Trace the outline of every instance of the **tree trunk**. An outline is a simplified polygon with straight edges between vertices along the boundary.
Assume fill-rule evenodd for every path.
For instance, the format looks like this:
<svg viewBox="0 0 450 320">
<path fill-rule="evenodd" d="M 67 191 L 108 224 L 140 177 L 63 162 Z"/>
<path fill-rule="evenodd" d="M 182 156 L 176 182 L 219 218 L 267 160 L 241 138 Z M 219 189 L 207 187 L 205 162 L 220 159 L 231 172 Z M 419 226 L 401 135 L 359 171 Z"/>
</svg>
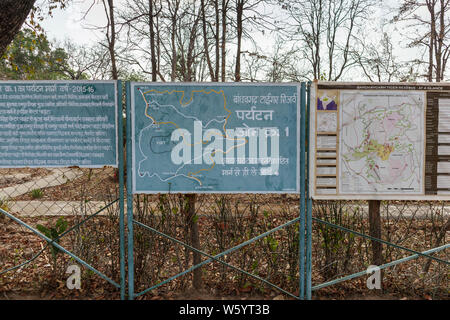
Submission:
<svg viewBox="0 0 450 320">
<path fill-rule="evenodd" d="M 152 78 L 152 82 L 156 82 L 157 78 L 157 60 L 155 49 L 155 36 L 154 25 L 154 21 L 153 10 L 154 12 L 153 5 L 153 0 L 149 0 L 149 22 L 150 40 L 151 58 L 152 72 L 151 70 Z"/>
<path fill-rule="evenodd" d="M 19 1 L 15 0 L 2 0 L 0 3 L 0 58 L 5 52 L 7 47 L 15 37 L 31 10 L 36 0 L 23 0 Z"/>
<path fill-rule="evenodd" d="M 189 43 L 187 55 L 187 82 L 195 81 L 196 79 L 194 67 L 195 53 L 196 48 L 195 44 L 197 36 L 197 31 L 199 20 L 200 22 L 201 15 L 200 8 L 198 14 L 198 15 L 195 20 L 191 30 L 191 33 L 189 39 Z"/>
<path fill-rule="evenodd" d="M 196 194 L 188 194 L 186 196 L 188 203 L 188 219 L 190 230 L 191 246 L 197 249 L 200 249 L 200 245 L 199 234 L 197 219 L 195 209 L 196 198 Z M 202 286 L 202 273 L 201 268 L 198 268 L 193 271 L 193 285 L 194 289 L 199 290 Z M 196 265 L 201 263 L 201 255 L 197 252 L 193 251 L 193 264 Z"/>
<path fill-rule="evenodd" d="M 221 55 L 222 53 L 221 60 L 221 81 L 225 83 L 226 73 L 226 38 L 227 12 L 227 8 L 228 0 L 222 0 L 222 29 L 221 50 Z"/>
<path fill-rule="evenodd" d="M 434 57 L 435 35 L 436 27 L 435 13 L 434 8 L 434 4 L 430 4 L 429 3 L 428 8 L 430 15 L 430 30 L 429 57 L 428 76 L 428 80 L 429 82 L 433 82 Z"/>
<path fill-rule="evenodd" d="M 213 83 L 215 81 L 215 77 L 214 72 L 211 61 L 210 56 L 208 40 L 207 26 L 205 10 L 205 5 L 204 0 L 201 0 L 202 23 L 202 27 L 204 43 L 204 48 L 206 60 L 211 80 Z"/>
<path fill-rule="evenodd" d="M 445 32 L 445 18 L 444 20 L 445 12 L 445 5 L 444 0 L 441 0 L 440 3 L 441 9 L 439 13 L 439 33 L 437 34 L 437 38 L 436 42 L 437 46 L 436 51 L 436 82 L 441 82 L 442 78 L 441 79 L 442 69 L 442 61 L 443 55 L 442 57 Z"/>
<path fill-rule="evenodd" d="M 178 2 L 175 11 L 171 19 L 172 24 L 171 29 L 171 35 L 172 55 L 172 64 L 171 77 L 171 81 L 175 81 L 176 80 L 177 68 L 177 62 L 178 64 L 177 58 L 176 37 L 176 32 L 177 22 L 176 20 L 178 8 Z"/>
<path fill-rule="evenodd" d="M 111 61 L 112 75 L 112 79 L 117 80 L 118 78 L 118 74 L 116 61 L 115 50 L 115 44 L 116 36 L 115 27 L 114 6 L 114 0 L 108 0 L 109 18 L 109 24 L 108 28 L 111 33 L 108 40 L 108 47 L 110 55 Z"/>
<path fill-rule="evenodd" d="M 218 0 L 214 0 L 215 16 L 215 53 L 216 59 L 215 57 L 216 62 L 215 67 L 215 79 L 211 81 L 219 82 L 219 68 L 220 62 L 219 64 L 220 56 L 220 48 L 219 50 L 220 44 L 220 39 L 219 35 L 220 29 L 220 22 L 219 5 Z"/>
</svg>

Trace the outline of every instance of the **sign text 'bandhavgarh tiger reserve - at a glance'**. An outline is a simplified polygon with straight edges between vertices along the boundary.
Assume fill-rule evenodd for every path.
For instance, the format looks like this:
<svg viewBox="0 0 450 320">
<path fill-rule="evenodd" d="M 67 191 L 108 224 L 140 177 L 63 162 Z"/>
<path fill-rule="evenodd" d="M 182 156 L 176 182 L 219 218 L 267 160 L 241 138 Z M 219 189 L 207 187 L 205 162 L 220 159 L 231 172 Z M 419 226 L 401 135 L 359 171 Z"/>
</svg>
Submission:
<svg viewBox="0 0 450 320">
<path fill-rule="evenodd" d="M 413 200 L 450 198 L 450 86 L 445 84 L 391 83 L 354 83 L 316 82 L 312 89 L 310 115 L 310 194 L 317 199 L 409 199 Z"/>
</svg>

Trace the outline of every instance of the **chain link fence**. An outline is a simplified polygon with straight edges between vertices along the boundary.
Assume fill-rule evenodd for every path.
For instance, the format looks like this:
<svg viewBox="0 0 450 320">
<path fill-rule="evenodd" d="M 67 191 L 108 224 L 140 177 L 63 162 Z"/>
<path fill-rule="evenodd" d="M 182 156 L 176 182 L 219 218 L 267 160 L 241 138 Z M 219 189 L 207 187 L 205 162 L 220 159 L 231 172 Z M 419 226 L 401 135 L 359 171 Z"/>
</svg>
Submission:
<svg viewBox="0 0 450 320">
<path fill-rule="evenodd" d="M 196 214 L 193 218 L 187 214 L 187 201 L 184 195 L 163 195 L 159 196 L 135 196 L 135 219 L 159 231 L 195 247 L 194 232 L 191 219 L 198 222 L 200 251 L 214 255 L 298 217 L 299 207 L 299 197 L 287 195 L 198 195 Z M 299 224 L 295 223 L 224 257 L 224 261 L 246 272 L 242 273 L 215 262 L 202 267 L 203 286 L 210 289 L 210 295 L 244 294 L 251 292 L 262 297 L 275 297 L 277 290 L 251 277 L 247 273 L 263 278 L 298 296 L 299 291 Z M 382 240 L 420 252 L 448 243 L 450 216 L 448 202 L 382 201 L 381 206 Z M 410 297 L 448 299 L 449 277 L 448 266 L 425 258 L 420 258 L 383 270 L 382 291 L 372 291 L 367 288 L 366 276 L 315 291 L 315 297 L 362 297 L 378 293 Z M 372 241 L 345 231 L 335 229 L 314 221 L 312 233 L 312 286 L 347 275 L 366 270 L 372 263 Z M 135 227 L 135 270 L 137 291 L 182 272 L 195 264 L 192 251 L 144 228 Z M 368 203 L 364 201 L 314 201 L 313 206 L 313 217 L 369 235 Z M 160 287 L 156 294 L 169 294 L 174 291 L 181 292 L 192 285 L 194 274 L 190 273 Z M 407 257 L 410 253 L 394 246 L 383 245 L 383 261 L 388 262 Z M 442 251 L 434 255 L 448 262 L 448 252 Z"/>
<path fill-rule="evenodd" d="M 88 169 L 72 167 L 70 168 L 40 168 L 0 169 L 0 207 L 51 239 L 114 281 L 119 283 L 119 217 L 117 168 Z M 45 297 L 77 297 L 81 295 L 88 299 L 91 295 L 89 291 L 81 292 L 66 289 L 67 267 L 78 262 L 23 226 L 2 214 L 0 218 L 0 294 L 7 298 L 11 295 L 38 292 Z M 81 268 L 82 288 L 102 288 L 98 291 L 92 290 L 92 296 L 102 297 L 106 294 L 117 299 L 119 295 L 118 290 L 95 275 L 93 271 L 87 268 Z"/>
<path fill-rule="evenodd" d="M 117 170 L 112 168 L 94 169 L 62 168 L 28 169 L 0 169 L 0 207 L 48 236 L 114 281 L 119 283 L 119 205 L 116 201 L 119 197 Z M 196 195 L 195 214 L 190 213 L 186 195 L 166 194 L 162 195 L 134 195 L 134 219 L 211 255 L 218 254 L 298 217 L 300 200 L 297 195 L 238 194 Z M 200 277 L 202 292 L 210 298 L 245 295 L 271 299 L 281 294 L 275 288 L 257 279 L 262 278 L 295 295 L 299 295 L 299 223 L 296 222 L 219 259 L 237 268 L 233 269 L 218 262 L 204 264 L 197 272 L 190 272 L 139 297 L 143 299 L 185 297 L 196 277 Z M 65 287 L 67 266 L 77 263 L 71 257 L 57 250 L 42 239 L 4 215 L 0 215 L 0 296 L 12 297 L 18 293 L 37 292 L 46 297 L 119 299 L 119 290 L 100 278 L 87 268 L 82 268 L 82 290 L 70 290 Z M 449 243 L 450 202 L 381 201 L 382 239 L 419 252 Z M 372 260 L 372 241 L 314 221 L 312 237 L 312 286 L 349 274 L 366 270 Z M 135 287 L 138 292 L 183 272 L 199 262 L 209 258 L 135 224 L 134 229 L 134 247 Z M 449 266 L 423 257 L 383 270 L 382 293 L 399 296 L 440 299 L 449 299 Z M 313 201 L 313 217 L 363 233 L 369 234 L 368 205 L 366 201 Z M 366 285 L 366 278 L 362 277 L 314 291 L 313 298 L 345 297 L 372 294 Z M 409 253 L 391 246 L 383 245 L 383 261 L 388 262 L 410 255 Z M 448 261 L 448 252 L 442 251 L 434 255 Z M 109 204 L 107 209 L 97 212 Z"/>
<path fill-rule="evenodd" d="M 443 201 L 381 201 L 380 211 L 381 219 L 381 239 L 396 245 L 422 252 L 449 243 L 450 219 L 450 203 Z M 316 221 L 313 224 L 313 245 L 312 250 L 313 260 L 313 285 L 365 270 L 373 263 L 372 241 L 342 230 L 335 229 Z M 430 298 L 449 299 L 450 275 L 448 266 L 430 259 L 420 257 L 415 259 L 384 270 L 382 274 L 382 292 L 400 295 Z M 368 207 L 367 201 L 314 201 L 313 206 L 313 217 L 365 234 L 369 234 Z M 327 295 L 331 292 L 340 292 L 344 294 L 350 291 L 356 294 L 367 294 L 366 278 L 362 277 L 327 288 L 316 291 L 317 295 Z M 382 254 L 383 264 L 406 257 L 412 254 L 394 246 L 382 245 Z M 444 250 L 432 255 L 445 261 L 449 260 L 449 252 Z"/>
</svg>

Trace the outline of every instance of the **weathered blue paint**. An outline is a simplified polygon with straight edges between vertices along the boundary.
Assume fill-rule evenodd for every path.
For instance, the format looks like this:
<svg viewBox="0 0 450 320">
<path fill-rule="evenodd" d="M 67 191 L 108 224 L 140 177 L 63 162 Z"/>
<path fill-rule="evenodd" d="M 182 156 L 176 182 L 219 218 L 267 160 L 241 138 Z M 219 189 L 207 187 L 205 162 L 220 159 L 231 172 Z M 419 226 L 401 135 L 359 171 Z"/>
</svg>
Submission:
<svg viewBox="0 0 450 320">
<path fill-rule="evenodd" d="M 117 98 L 116 81 L 0 81 L 0 167 L 66 167 L 70 166 L 89 167 L 118 166 L 117 139 Z"/>
<path fill-rule="evenodd" d="M 131 83 L 131 108 L 133 143 L 133 193 L 299 193 L 299 188 L 299 102 L 299 85 L 292 84 L 169 83 Z"/>
</svg>

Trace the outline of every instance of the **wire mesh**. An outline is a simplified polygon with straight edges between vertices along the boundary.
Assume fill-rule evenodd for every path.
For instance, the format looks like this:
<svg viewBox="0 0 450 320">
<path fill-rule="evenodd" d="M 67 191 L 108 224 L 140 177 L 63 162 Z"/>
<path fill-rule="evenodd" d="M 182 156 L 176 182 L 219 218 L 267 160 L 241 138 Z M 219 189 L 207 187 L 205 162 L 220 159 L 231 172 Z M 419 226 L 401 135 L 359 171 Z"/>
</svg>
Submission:
<svg viewBox="0 0 450 320">
<path fill-rule="evenodd" d="M 213 255 L 223 251 L 298 216 L 299 197 L 286 195 L 202 195 L 197 198 L 196 217 L 199 229 L 200 249 Z M 449 219 L 448 203 L 442 202 L 383 201 L 381 206 L 382 226 L 382 239 L 395 244 L 418 251 L 423 251 L 448 243 Z M 224 261 L 298 295 L 299 272 L 298 223 L 272 235 L 259 240 L 244 248 L 224 257 Z M 372 264 L 372 241 L 315 222 L 313 226 L 313 272 L 312 277 L 313 285 L 365 270 Z M 140 255 L 135 257 L 136 286 L 141 290 L 193 266 L 192 251 L 148 231 L 137 228 L 135 239 L 136 251 Z M 420 258 L 383 271 L 383 294 L 404 294 L 422 297 L 444 298 L 448 297 L 449 278 L 448 267 L 430 259 Z M 187 220 L 185 195 L 161 195 L 157 196 L 140 196 L 135 198 L 137 213 L 136 220 L 191 245 L 191 221 Z M 212 263 L 202 267 L 204 286 L 214 294 L 252 293 L 267 296 L 275 295 L 274 289 L 250 277 L 218 263 Z M 324 220 L 369 235 L 368 206 L 366 201 L 314 201 L 313 216 Z M 366 278 L 362 277 L 315 293 L 317 297 L 352 293 L 356 295 L 366 295 L 374 293 L 367 288 Z M 160 288 L 155 295 L 184 290 L 192 285 L 193 277 L 191 273 Z M 387 245 L 383 245 L 383 261 L 388 262 L 408 256 L 409 252 Z M 434 255 L 448 262 L 448 254 L 444 251 Z M 146 248 L 145 243 L 156 243 Z"/>
<path fill-rule="evenodd" d="M 60 238 L 56 242 L 114 281 L 119 283 L 119 205 L 115 203 L 94 217 L 88 218 L 118 198 L 117 169 L 112 168 L 90 169 L 70 167 L 72 168 L 40 168 L 0 169 L 0 207 L 52 239 Z M 27 292 L 39 292 L 44 295 L 76 297 L 84 294 L 79 291 L 66 289 L 67 267 L 77 263 L 74 259 L 58 250 L 43 239 L 4 215 L 0 215 L 0 293 L 7 295 L 14 291 Z M 99 286 L 101 279 L 95 276 L 93 271 L 82 267 L 82 284 L 85 289 Z M 112 298 L 117 296 L 117 289 L 105 282 L 101 284 L 102 290 L 92 292 L 93 297 L 107 292 Z M 4 271 L 21 264 L 20 268 L 8 272 Z M 89 218 L 84 224 L 80 222 Z M 90 298 L 89 294 L 84 298 Z"/>
<path fill-rule="evenodd" d="M 230 194 L 212 195 L 197 195 L 195 215 L 189 215 L 186 196 L 175 194 L 160 195 L 134 195 L 134 219 L 212 255 L 217 254 L 298 217 L 299 211 L 299 197 L 295 195 Z M 28 169 L 0 169 L 0 207 L 22 219 L 33 227 L 41 225 L 48 229 L 56 228 L 58 220 L 66 221 L 67 230 L 118 198 L 118 181 L 116 169 L 110 168 L 96 169 L 62 168 Z M 298 222 L 220 258 L 225 262 L 245 271 L 250 274 L 241 273 L 215 261 L 200 267 L 202 286 L 210 297 L 224 295 L 254 295 L 265 298 L 271 298 L 279 294 L 275 289 L 248 275 L 253 274 L 297 295 L 299 290 L 299 243 Z M 13 290 L 36 291 L 68 297 L 100 298 L 118 298 L 118 290 L 97 277 L 88 269 L 82 267 L 83 293 L 68 290 L 65 286 L 67 265 L 76 263 L 67 255 L 57 254 L 55 259 L 47 242 L 0 214 L 0 272 L 36 257 L 30 262 L 13 271 L 0 274 L 0 294 L 10 294 Z M 418 251 L 423 251 L 449 243 L 450 202 L 406 201 L 382 201 L 380 210 L 382 219 L 382 239 Z M 372 263 L 372 249 L 370 240 L 314 222 L 312 238 L 313 285 L 366 269 Z M 115 204 L 64 236 L 58 243 L 115 281 L 119 283 L 119 204 Z M 135 283 L 137 292 L 186 270 L 194 265 L 194 251 L 135 225 L 134 243 Z M 450 285 L 448 267 L 430 259 L 419 258 L 383 271 L 382 293 L 447 299 Z M 369 235 L 368 204 L 364 201 L 313 201 L 313 216 Z M 362 277 L 313 292 L 315 297 L 368 294 L 366 278 Z M 143 299 L 185 292 L 193 285 L 194 272 L 190 272 L 142 296 Z M 383 261 L 390 262 L 410 254 L 391 246 L 383 245 Z M 434 254 L 445 261 L 449 258 L 447 250 Z M 208 257 L 200 256 L 200 261 L 205 261 Z"/>
<path fill-rule="evenodd" d="M 381 201 L 380 211 L 381 219 L 381 239 L 400 246 L 422 252 L 449 243 L 450 219 L 450 208 L 448 202 L 426 201 Z M 312 250 L 313 272 L 312 276 L 313 286 L 337 278 L 366 270 L 369 265 L 373 265 L 372 241 L 341 230 L 335 229 L 321 223 L 313 222 L 313 241 Z M 426 298 L 448 298 L 448 289 L 450 285 L 448 266 L 430 259 L 420 257 L 415 259 L 384 270 L 382 274 L 382 290 L 377 292 Z M 313 205 L 313 216 L 317 218 L 369 235 L 368 205 L 366 201 L 315 201 Z M 363 277 L 335 285 L 315 292 L 319 296 L 339 292 L 343 295 L 349 292 L 365 295 L 375 293 L 368 290 L 365 277 Z M 394 246 L 382 245 L 382 252 L 383 264 L 412 255 Z M 449 258 L 448 251 L 444 250 L 432 255 L 448 262 Z"/>
<path fill-rule="evenodd" d="M 211 255 L 216 255 L 272 229 L 298 217 L 299 207 L 299 197 L 288 195 L 227 195 L 197 195 L 195 216 L 191 217 L 188 213 L 186 195 L 168 194 L 170 195 L 135 196 L 135 220 L 195 247 L 194 224 L 198 229 L 198 249 Z M 298 222 L 222 257 L 223 261 L 249 273 L 265 279 L 293 293 L 298 295 L 299 272 L 298 267 Z M 135 265 L 136 291 L 142 290 L 149 286 L 194 266 L 194 253 L 180 245 L 142 228 L 135 228 Z M 249 274 L 244 274 L 217 262 L 213 262 L 201 267 L 203 287 L 211 289 L 207 293 L 212 295 L 244 293 L 254 292 L 261 295 L 273 293 L 271 287 L 254 279 Z M 157 294 L 185 290 L 191 286 L 194 275 L 190 273 L 160 288 Z M 146 244 L 155 244 L 149 247 L 157 250 L 145 250 Z M 202 262 L 208 257 L 201 257 Z"/>
</svg>

